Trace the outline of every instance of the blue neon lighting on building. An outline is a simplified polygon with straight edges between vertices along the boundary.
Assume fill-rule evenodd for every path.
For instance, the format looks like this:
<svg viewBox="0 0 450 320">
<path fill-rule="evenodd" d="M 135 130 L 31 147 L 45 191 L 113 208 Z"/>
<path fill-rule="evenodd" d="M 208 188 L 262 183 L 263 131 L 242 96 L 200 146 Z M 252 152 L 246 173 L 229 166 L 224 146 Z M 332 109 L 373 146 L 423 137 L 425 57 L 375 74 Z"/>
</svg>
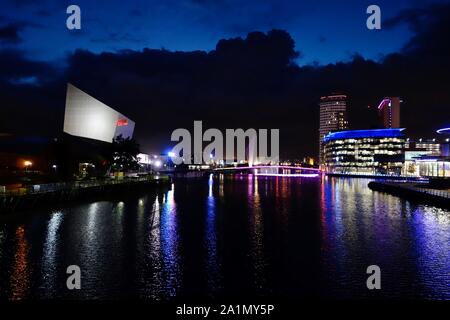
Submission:
<svg viewBox="0 0 450 320">
<path fill-rule="evenodd" d="M 342 131 L 330 133 L 324 137 L 323 141 L 326 142 L 333 140 L 348 139 L 374 138 L 403 138 L 406 136 L 402 132 L 406 128 L 396 128 L 392 129 L 384 129 L 362 130 L 358 130 Z"/>
<path fill-rule="evenodd" d="M 437 133 L 442 134 L 450 134 L 450 127 L 446 128 L 443 128 L 436 131 Z"/>
</svg>

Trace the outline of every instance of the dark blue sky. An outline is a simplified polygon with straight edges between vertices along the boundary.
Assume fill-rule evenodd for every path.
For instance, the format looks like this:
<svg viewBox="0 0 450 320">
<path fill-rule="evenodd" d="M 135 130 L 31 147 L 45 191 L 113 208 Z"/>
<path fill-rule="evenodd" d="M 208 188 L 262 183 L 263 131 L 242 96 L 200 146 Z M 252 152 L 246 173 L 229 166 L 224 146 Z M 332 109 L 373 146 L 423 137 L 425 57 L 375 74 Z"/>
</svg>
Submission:
<svg viewBox="0 0 450 320">
<path fill-rule="evenodd" d="M 274 28 L 287 30 L 296 42 L 296 49 L 303 54 L 298 61 L 301 65 L 316 62 L 323 64 L 349 60 L 353 54 L 358 53 L 364 57 L 375 60 L 386 54 L 399 51 L 412 35 L 406 24 L 400 24 L 395 27 L 382 26 L 381 31 L 371 31 L 366 28 L 366 9 L 369 4 L 377 3 L 381 8 L 383 23 L 398 15 L 400 11 L 425 6 L 439 1 L 416 0 L 376 1 L 338 1 L 236 0 L 184 0 L 144 1 L 134 0 L 122 1 L 106 0 L 88 1 L 84 0 L 70 1 L 51 0 L 35 1 L 23 0 L 17 1 L 3 0 L 0 18 L 0 27 L 12 26 L 17 29 L 16 38 L 1 42 L 0 46 L 24 50 L 29 58 L 47 61 L 64 58 L 66 54 L 78 48 L 87 49 L 96 53 L 104 51 L 114 51 L 122 49 L 163 48 L 176 51 L 213 50 L 219 39 L 242 36 L 253 30 L 266 31 Z M 82 31 L 70 31 L 65 27 L 66 9 L 68 4 L 78 4 L 82 9 Z"/>
<path fill-rule="evenodd" d="M 281 152 L 285 157 L 317 154 L 318 129 L 318 103 L 320 96 L 334 92 L 345 92 L 349 98 L 349 120 L 351 129 L 374 128 L 380 125 L 375 107 L 384 96 L 399 96 L 403 100 L 401 122 L 411 136 L 432 137 L 437 129 L 448 125 L 450 98 L 450 43 L 450 1 L 439 0 L 353 1 L 310 1 L 256 0 L 106 1 L 39 1 L 39 6 L 31 0 L 12 1 L 2 0 L 0 15 L 0 98 L 1 103 L 0 133 L 56 135 L 60 132 L 64 111 L 66 86 L 69 82 L 136 121 L 135 136 L 145 151 L 158 152 L 168 147 L 171 132 L 177 128 L 189 128 L 195 119 L 204 121 L 205 127 L 224 128 L 280 128 Z M 72 32 L 66 28 L 66 9 L 69 4 L 79 4 L 82 12 L 82 30 Z M 382 30 L 371 31 L 366 28 L 367 6 L 375 3 L 382 8 Z"/>
</svg>

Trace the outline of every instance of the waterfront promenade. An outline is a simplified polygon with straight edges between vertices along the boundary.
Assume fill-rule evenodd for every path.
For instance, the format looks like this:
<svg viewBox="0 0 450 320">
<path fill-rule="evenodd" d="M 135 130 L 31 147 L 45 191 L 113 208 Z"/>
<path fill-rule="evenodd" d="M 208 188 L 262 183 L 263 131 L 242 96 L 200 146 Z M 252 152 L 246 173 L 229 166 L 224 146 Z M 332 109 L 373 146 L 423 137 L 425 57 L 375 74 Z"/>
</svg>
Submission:
<svg viewBox="0 0 450 320">
<path fill-rule="evenodd" d="M 39 206 L 55 204 L 67 201 L 82 199 L 86 197 L 102 195 L 114 193 L 121 193 L 138 190 L 143 187 L 162 185 L 167 185 L 171 182 L 169 176 L 165 175 L 147 175 L 139 177 L 128 177 L 121 179 L 113 179 L 91 180 L 30 185 L 2 192 L 0 192 L 0 213 L 9 213 L 25 209 L 31 209 Z"/>
</svg>

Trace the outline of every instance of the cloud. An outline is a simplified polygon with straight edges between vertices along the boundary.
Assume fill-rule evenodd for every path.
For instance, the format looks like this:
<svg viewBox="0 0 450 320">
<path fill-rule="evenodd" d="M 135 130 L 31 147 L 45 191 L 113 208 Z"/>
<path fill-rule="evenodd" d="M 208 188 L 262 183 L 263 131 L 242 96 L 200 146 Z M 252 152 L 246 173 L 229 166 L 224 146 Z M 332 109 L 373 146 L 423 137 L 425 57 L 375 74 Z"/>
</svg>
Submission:
<svg viewBox="0 0 450 320">
<path fill-rule="evenodd" d="M 11 122 L 18 129 L 47 132 L 53 127 L 54 132 L 59 132 L 64 106 L 64 86 L 68 81 L 136 121 L 136 135 L 145 151 L 156 151 L 168 148 L 171 131 L 177 128 L 190 128 L 194 120 L 203 120 L 204 128 L 280 128 L 282 156 L 299 156 L 317 153 L 318 101 L 321 95 L 336 91 L 349 94 L 350 122 L 353 129 L 377 126 L 377 113 L 367 105 L 376 105 L 384 96 L 397 95 L 403 98 L 402 123 L 411 135 L 430 135 L 443 123 L 449 121 L 448 108 L 450 104 L 449 51 L 448 44 L 450 15 L 448 5 L 436 10 L 429 11 L 427 18 L 400 53 L 385 56 L 381 61 L 368 60 L 355 53 L 349 61 L 326 65 L 299 66 L 295 62 L 301 48 L 296 48 L 291 36 L 286 31 L 252 32 L 246 36 L 219 40 L 213 51 L 174 52 L 161 49 L 128 50 L 98 53 L 79 49 L 68 56 L 63 74 L 58 73 L 52 65 L 28 59 L 23 53 L 16 51 L 0 51 L 0 99 L 11 108 L 7 118 L 0 119 L 1 125 L 12 131 Z M 34 119 L 42 119 L 44 114 L 51 115 L 52 121 L 23 124 L 23 113 Z M 40 87 L 33 86 L 34 77 L 39 80 Z"/>
<path fill-rule="evenodd" d="M 31 22 L 15 21 L 16 22 L 11 22 L 4 25 L 0 27 L 0 43 L 7 44 L 16 44 L 22 41 L 20 34 L 24 29 L 29 27 L 34 28 L 41 28 L 43 27 L 39 24 Z"/>
<path fill-rule="evenodd" d="M 23 26 L 22 26 L 18 24 L 13 24 L 12 23 L 2 26 L 0 26 L 0 42 L 13 44 L 17 43 L 21 41 L 21 38 L 19 34 Z"/>
<path fill-rule="evenodd" d="M 48 81 L 57 74 L 54 67 L 49 63 L 31 60 L 26 57 L 23 51 L 12 49 L 4 49 L 0 51 L 0 80 L 7 82 L 15 82 L 19 84 L 22 82 L 21 79 L 35 79 L 34 83 Z"/>
<path fill-rule="evenodd" d="M 431 22 L 439 18 L 440 14 L 444 11 L 448 10 L 449 4 L 433 4 L 426 7 L 414 8 L 406 9 L 401 11 L 395 16 L 390 18 L 383 22 L 383 28 L 391 29 L 400 25 L 405 24 L 409 27 L 415 32 L 420 32 L 421 29 L 428 24 L 433 23 Z"/>
<path fill-rule="evenodd" d="M 421 56 L 430 57 L 440 57 L 449 56 L 450 52 L 450 44 L 448 40 L 450 36 L 450 4 L 442 4 L 440 5 L 435 5 L 419 14 L 418 18 L 412 17 L 407 21 L 413 26 L 415 33 L 413 37 L 406 44 L 402 50 L 406 53 L 411 54 L 417 57 Z M 420 23 L 416 22 L 419 18 Z M 448 62 L 448 58 L 444 60 Z"/>
</svg>

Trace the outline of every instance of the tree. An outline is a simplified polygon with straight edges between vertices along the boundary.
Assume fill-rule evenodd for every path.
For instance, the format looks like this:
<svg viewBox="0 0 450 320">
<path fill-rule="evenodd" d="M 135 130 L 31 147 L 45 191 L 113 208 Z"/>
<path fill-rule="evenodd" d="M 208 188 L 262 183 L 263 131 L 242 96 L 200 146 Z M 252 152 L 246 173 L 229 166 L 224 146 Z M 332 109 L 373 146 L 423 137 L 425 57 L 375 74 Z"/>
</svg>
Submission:
<svg viewBox="0 0 450 320">
<path fill-rule="evenodd" d="M 115 172 L 116 171 L 124 171 L 137 170 L 139 167 L 137 155 L 140 153 L 140 147 L 138 143 L 134 139 L 130 138 L 124 138 L 121 134 L 114 139 L 112 144 L 111 163 L 111 170 Z"/>
</svg>

